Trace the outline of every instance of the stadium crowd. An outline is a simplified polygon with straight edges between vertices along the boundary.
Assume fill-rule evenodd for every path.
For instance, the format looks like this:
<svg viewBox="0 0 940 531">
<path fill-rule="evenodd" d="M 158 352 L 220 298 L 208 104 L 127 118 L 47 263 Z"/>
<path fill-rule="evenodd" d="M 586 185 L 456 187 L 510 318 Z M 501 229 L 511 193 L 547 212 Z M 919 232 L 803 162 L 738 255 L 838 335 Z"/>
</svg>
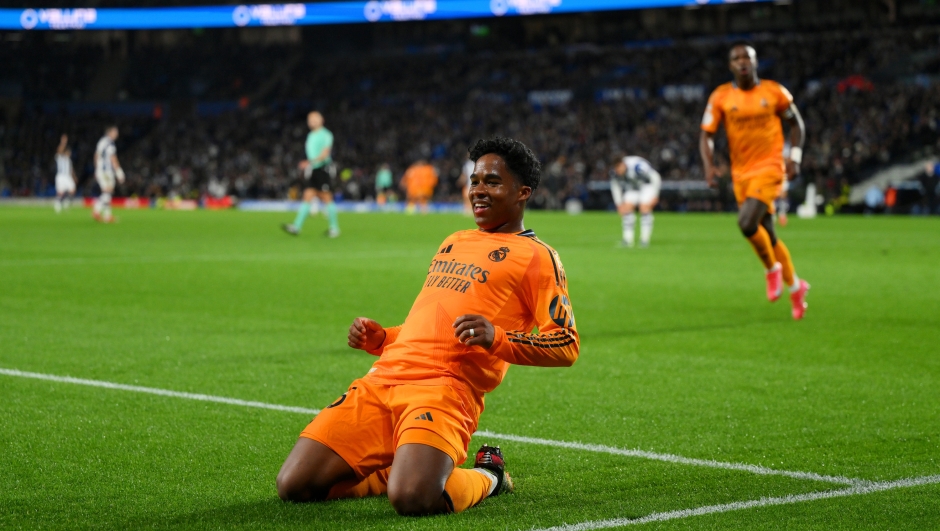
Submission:
<svg viewBox="0 0 940 531">
<path fill-rule="evenodd" d="M 379 164 L 388 163 L 398 178 L 413 160 L 430 159 L 441 175 L 436 200 L 457 200 L 459 192 L 456 182 L 467 148 L 476 138 L 500 134 L 521 139 L 545 160 L 544 184 L 534 202 L 537 207 L 558 208 L 570 197 L 587 198 L 591 181 L 607 180 L 610 157 L 621 151 L 647 157 L 667 181 L 702 180 L 697 143 L 699 122 L 710 90 L 728 80 L 725 38 L 631 42 L 617 46 L 581 45 L 551 46 L 500 53 L 436 46 L 358 56 L 306 57 L 287 45 L 253 49 L 248 60 L 229 50 L 225 60 L 210 61 L 211 51 L 176 47 L 169 51 L 154 47 L 135 50 L 125 71 L 118 103 L 93 107 L 61 103 L 84 89 L 78 81 L 91 51 L 64 65 L 56 54 L 51 67 L 23 70 L 30 97 L 13 120 L 0 115 L 1 195 L 46 195 L 53 179 L 52 154 L 61 132 L 72 137 L 81 190 L 93 194 L 91 152 L 106 123 L 117 123 L 122 131 L 117 150 L 129 177 L 119 194 L 145 196 L 236 195 L 243 198 L 292 198 L 305 135 L 304 116 L 311 108 L 321 109 L 336 138 L 334 157 L 339 165 L 343 196 L 357 200 L 373 195 L 373 179 Z M 915 28 L 754 36 L 762 77 L 778 80 L 791 90 L 806 120 L 808 138 L 802 174 L 831 199 L 878 167 L 918 154 L 940 152 L 939 81 L 929 75 L 940 68 L 939 27 Z M 733 208 L 726 193 L 681 208 L 710 209 Z M 48 68 L 77 72 L 73 87 L 57 85 Z"/>
</svg>

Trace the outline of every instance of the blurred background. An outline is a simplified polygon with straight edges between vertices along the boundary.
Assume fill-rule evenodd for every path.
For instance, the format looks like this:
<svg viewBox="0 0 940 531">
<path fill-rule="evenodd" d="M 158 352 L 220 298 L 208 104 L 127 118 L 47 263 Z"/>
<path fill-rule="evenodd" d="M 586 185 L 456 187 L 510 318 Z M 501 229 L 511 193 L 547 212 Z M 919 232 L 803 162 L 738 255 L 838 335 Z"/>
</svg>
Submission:
<svg viewBox="0 0 940 531">
<path fill-rule="evenodd" d="M 756 45 L 760 77 L 777 80 L 790 89 L 806 121 L 807 137 L 802 176 L 791 185 L 790 202 L 804 202 L 807 184 L 815 185 L 818 212 L 939 213 L 936 158 L 940 152 L 940 4 L 935 0 L 797 0 L 787 1 L 459 20 L 301 26 L 120 30 L 0 30 L 0 197 L 54 197 L 55 151 L 61 134 L 69 134 L 80 196 L 97 195 L 91 156 L 106 124 L 119 125 L 118 154 L 128 177 L 118 196 L 156 198 L 298 199 L 296 164 L 303 158 L 306 112 L 320 109 L 334 138 L 343 202 L 374 200 L 376 171 L 387 162 L 397 181 L 412 162 L 426 158 L 440 173 L 435 202 L 460 203 L 458 180 L 468 147 L 478 138 L 504 134 L 525 142 L 543 159 L 543 183 L 530 207 L 558 210 L 572 197 L 590 209 L 612 209 L 608 181 L 610 160 L 619 151 L 646 157 L 663 176 L 662 211 L 734 211 L 729 177 L 714 191 L 704 186 L 698 147 L 699 124 L 710 91 L 731 79 L 726 60 L 729 43 L 744 38 Z M 233 3 L 208 0 L 184 2 L 109 0 L 78 2 L 50 0 L 45 7 L 133 7 Z"/>
</svg>

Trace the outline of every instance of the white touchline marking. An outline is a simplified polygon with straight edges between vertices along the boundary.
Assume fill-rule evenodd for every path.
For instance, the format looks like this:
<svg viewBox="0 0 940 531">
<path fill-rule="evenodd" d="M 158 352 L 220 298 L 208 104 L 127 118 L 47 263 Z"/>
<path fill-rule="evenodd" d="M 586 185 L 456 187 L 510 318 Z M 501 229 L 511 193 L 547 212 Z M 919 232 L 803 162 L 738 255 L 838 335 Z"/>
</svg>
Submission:
<svg viewBox="0 0 940 531">
<path fill-rule="evenodd" d="M 485 430 L 475 432 L 475 436 L 486 437 L 538 445 L 580 450 L 641 458 L 672 463 L 748 472 L 761 475 L 769 475 L 784 476 L 798 479 L 852 485 L 863 483 L 865 481 L 841 476 L 834 476 L 822 475 L 810 472 L 793 471 L 774 469 L 756 465 L 690 458 L 672 454 L 658 453 L 635 449 L 625 449 L 602 445 L 560 441 L 496 433 Z"/>
<path fill-rule="evenodd" d="M 777 497 L 768 497 L 752 500 L 673 511 L 654 513 L 638 518 L 620 518 L 590 521 L 574 524 L 537 529 L 533 531 L 584 531 L 622 527 L 687 518 L 689 517 L 763 507 L 784 505 L 826 499 L 868 494 L 902 488 L 940 484 L 940 475 L 933 475 L 883 482 L 864 482 L 843 489 Z"/>
<path fill-rule="evenodd" d="M 486 430 L 479 430 L 473 436 L 486 437 L 530 444 L 596 452 L 640 458 L 672 463 L 746 472 L 762 475 L 771 475 L 791 477 L 796 479 L 854 485 L 868 484 L 863 480 L 837 476 L 830 476 L 807 472 L 780 470 L 755 465 L 689 458 L 671 454 L 666 454 L 637 450 L 631 450 L 602 445 L 560 441 L 497 433 Z M 0 374 L 81 385 L 204 401 L 314 415 L 318 414 L 320 410 L 207 395 L 167 390 L 155 388 L 122 384 L 104 381 L 84 379 L 0 368 Z"/>
<path fill-rule="evenodd" d="M 219 403 L 305 414 L 316 415 L 321 410 L 281 405 L 200 394 L 174 391 L 148 387 L 121 384 L 111 382 L 29 372 L 0 368 L 0 374 L 58 382 L 75 384 L 119 390 L 136 392 L 202 401 Z"/>
</svg>

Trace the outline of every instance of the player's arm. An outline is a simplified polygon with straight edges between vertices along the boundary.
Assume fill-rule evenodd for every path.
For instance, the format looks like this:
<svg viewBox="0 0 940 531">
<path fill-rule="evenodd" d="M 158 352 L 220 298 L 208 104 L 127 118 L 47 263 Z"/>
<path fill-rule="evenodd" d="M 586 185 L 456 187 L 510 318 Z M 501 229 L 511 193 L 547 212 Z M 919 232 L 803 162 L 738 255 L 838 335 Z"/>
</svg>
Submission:
<svg viewBox="0 0 940 531">
<path fill-rule="evenodd" d="M 110 156 L 111 162 L 114 169 L 115 175 L 119 183 L 123 183 L 125 180 L 125 174 L 118 160 L 116 153 L 112 153 Z"/>
<path fill-rule="evenodd" d="M 323 149 L 318 156 L 313 159 L 313 162 L 320 162 L 325 160 L 331 156 L 332 144 Z"/>
<path fill-rule="evenodd" d="M 67 147 L 68 138 L 67 135 L 63 134 L 60 139 L 60 142 L 57 147 L 56 154 L 60 155 L 64 155 Z"/>
<path fill-rule="evenodd" d="M 703 116 L 699 144 L 699 149 L 703 164 L 704 176 L 706 183 L 710 186 L 714 186 L 716 177 L 720 176 L 720 172 L 715 163 L 714 135 L 716 134 L 723 119 L 723 112 L 721 109 L 719 92 L 717 89 L 710 97 Z"/>
<path fill-rule="evenodd" d="M 795 103 L 790 102 L 789 106 L 783 111 L 779 115 L 781 119 L 789 128 L 789 140 L 791 148 L 789 157 L 786 161 L 787 175 L 791 179 L 800 173 L 800 165 L 802 161 L 803 147 L 805 136 L 805 125 L 801 115 Z"/>
<path fill-rule="evenodd" d="M 495 356 L 512 364 L 547 367 L 565 367 L 573 365 L 579 355 L 579 336 L 576 330 L 572 311 L 563 283 L 558 281 L 550 269 L 547 274 L 552 275 L 550 288 L 537 290 L 537 301 L 533 301 L 536 312 L 538 333 L 530 333 L 523 331 L 506 330 L 494 325 L 484 317 L 479 315 L 463 315 L 454 322 L 455 335 L 462 343 L 472 346 L 477 345 L 482 346 Z M 471 337 L 471 329 L 475 330 Z"/>
<path fill-rule="evenodd" d="M 706 182 L 709 186 L 715 186 L 715 179 L 721 174 L 714 162 L 714 133 L 702 130 L 700 136 L 699 149 L 703 164 L 703 171 Z"/>
<path fill-rule="evenodd" d="M 331 156 L 333 141 L 333 137 L 332 132 L 326 131 L 326 136 L 328 140 L 327 145 L 318 153 L 311 154 L 315 156 L 310 161 L 317 163 L 327 160 Z"/>
<path fill-rule="evenodd" d="M 624 215 L 625 211 L 623 210 L 624 206 L 624 192 L 619 180 L 611 176 L 610 183 L 612 197 L 617 208 L 619 214 Z"/>
<path fill-rule="evenodd" d="M 612 197 L 616 205 L 620 205 L 623 201 L 623 189 L 618 179 L 610 178 L 610 184 Z"/>
<path fill-rule="evenodd" d="M 411 168 L 407 169 L 399 182 L 399 188 L 404 191 L 408 189 L 407 188 L 413 172 Z"/>
<path fill-rule="evenodd" d="M 348 337 L 348 344 L 350 347 L 362 350 L 374 355 L 380 356 L 386 346 L 392 343 L 397 339 L 401 326 L 388 328 L 384 328 L 378 323 L 371 319 L 363 317 L 356 317 L 350 327 Z"/>
</svg>

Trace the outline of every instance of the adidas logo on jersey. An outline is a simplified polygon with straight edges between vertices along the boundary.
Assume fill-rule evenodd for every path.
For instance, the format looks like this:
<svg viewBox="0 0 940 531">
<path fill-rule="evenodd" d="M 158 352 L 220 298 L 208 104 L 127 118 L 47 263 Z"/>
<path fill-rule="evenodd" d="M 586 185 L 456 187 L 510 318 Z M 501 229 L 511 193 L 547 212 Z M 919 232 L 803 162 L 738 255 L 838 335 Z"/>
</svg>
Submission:
<svg viewBox="0 0 940 531">
<path fill-rule="evenodd" d="M 426 412 L 428 413 L 424 413 L 419 416 L 414 418 L 414 420 L 425 420 L 433 422 L 433 420 L 432 416 L 430 412 Z"/>
<path fill-rule="evenodd" d="M 453 247 L 453 243 L 441 249 L 438 254 L 447 254 L 451 252 Z"/>
</svg>

